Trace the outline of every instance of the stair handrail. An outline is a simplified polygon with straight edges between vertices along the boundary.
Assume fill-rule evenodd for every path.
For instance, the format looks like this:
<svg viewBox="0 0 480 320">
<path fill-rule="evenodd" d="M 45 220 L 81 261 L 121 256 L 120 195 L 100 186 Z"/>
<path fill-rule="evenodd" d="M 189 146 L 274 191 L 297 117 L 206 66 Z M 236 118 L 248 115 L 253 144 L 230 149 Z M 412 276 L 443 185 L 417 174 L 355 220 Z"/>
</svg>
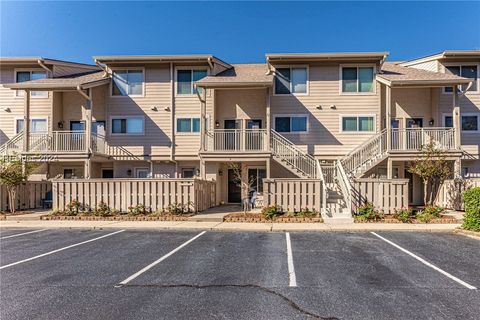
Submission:
<svg viewBox="0 0 480 320">
<path fill-rule="evenodd" d="M 13 146 L 17 145 L 18 142 L 21 142 L 21 145 L 18 147 L 22 148 L 23 146 L 23 131 L 17 134 L 6 142 L 0 146 L 0 154 L 3 155 L 8 155 L 9 149 L 12 149 L 12 145 Z"/>
<path fill-rule="evenodd" d="M 327 190 L 327 186 L 324 174 L 323 175 L 323 171 L 321 167 L 320 160 L 316 159 L 316 163 L 317 167 L 318 177 L 321 181 L 322 185 L 321 210 L 322 217 L 325 214 L 327 206 L 327 197 L 328 193 Z"/>
<path fill-rule="evenodd" d="M 361 166 L 372 158 L 372 153 L 376 155 L 384 155 L 387 151 L 387 145 L 386 140 L 387 130 L 385 127 L 382 131 L 368 139 L 360 145 L 351 151 L 340 160 L 344 169 L 346 173 L 350 174 L 356 170 Z M 367 152 L 370 148 L 372 152 Z"/>
<path fill-rule="evenodd" d="M 318 178 L 319 174 L 315 158 L 311 155 L 303 151 L 290 141 L 273 129 L 271 129 L 270 142 L 270 147 L 272 154 L 280 157 L 289 164 L 293 166 L 297 170 L 301 172 L 310 178 Z M 282 145 L 281 146 L 282 150 L 278 150 L 280 149 L 275 141 Z"/>
<path fill-rule="evenodd" d="M 348 176 L 345 171 L 341 161 L 337 159 L 336 164 L 336 169 L 335 171 L 337 176 L 336 178 L 337 180 L 343 195 L 347 208 L 348 211 L 351 215 L 352 211 L 352 185 L 350 180 Z"/>
</svg>

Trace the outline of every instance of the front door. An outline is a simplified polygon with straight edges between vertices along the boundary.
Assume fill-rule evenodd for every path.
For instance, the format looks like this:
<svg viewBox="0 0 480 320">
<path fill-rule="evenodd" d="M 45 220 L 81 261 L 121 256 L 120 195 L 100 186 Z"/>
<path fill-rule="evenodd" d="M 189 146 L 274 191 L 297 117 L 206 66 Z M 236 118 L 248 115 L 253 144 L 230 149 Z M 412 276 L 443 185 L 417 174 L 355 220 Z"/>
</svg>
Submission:
<svg viewBox="0 0 480 320">
<path fill-rule="evenodd" d="M 391 124 L 392 132 L 391 137 L 392 141 L 391 142 L 391 146 L 392 150 L 398 150 L 400 146 L 400 140 L 399 134 L 400 120 L 398 119 L 391 119 Z"/>
<path fill-rule="evenodd" d="M 406 141 L 407 149 L 410 150 L 417 150 L 421 148 L 423 144 L 422 135 L 422 134 L 421 130 L 415 130 L 423 127 L 423 119 L 421 118 L 409 118 L 407 119 L 406 120 L 406 124 L 407 130 Z"/>
<path fill-rule="evenodd" d="M 233 129 L 237 129 L 237 121 L 235 120 L 224 120 L 224 127 L 225 131 L 224 136 L 224 148 L 227 150 L 234 150 L 239 147 L 240 140 L 239 137 L 237 130 L 233 130 Z"/>
<path fill-rule="evenodd" d="M 236 177 L 233 169 L 228 169 L 228 203 L 241 203 L 241 188 L 240 181 L 238 181 L 237 177 Z"/>
<path fill-rule="evenodd" d="M 82 132 L 85 131 L 85 123 L 82 121 L 70 121 L 70 130 L 75 132 L 82 131 Z"/>
<path fill-rule="evenodd" d="M 245 133 L 245 146 L 246 150 L 262 150 L 264 137 L 262 133 L 263 132 L 257 131 L 262 128 L 262 120 L 260 119 L 251 119 L 246 121 L 246 127 L 247 129 Z"/>
<path fill-rule="evenodd" d="M 71 135 L 70 144 L 71 144 L 68 149 L 69 150 L 84 150 L 85 146 L 84 136 L 85 128 L 85 122 L 81 121 L 70 121 L 70 127 Z"/>
</svg>

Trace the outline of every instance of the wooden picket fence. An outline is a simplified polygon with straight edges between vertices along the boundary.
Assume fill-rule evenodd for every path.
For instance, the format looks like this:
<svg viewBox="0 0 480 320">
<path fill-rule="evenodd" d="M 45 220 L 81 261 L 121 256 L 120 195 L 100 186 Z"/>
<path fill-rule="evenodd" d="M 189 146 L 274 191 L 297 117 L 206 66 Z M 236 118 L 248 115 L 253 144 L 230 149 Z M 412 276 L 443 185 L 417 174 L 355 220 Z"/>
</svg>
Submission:
<svg viewBox="0 0 480 320">
<path fill-rule="evenodd" d="M 450 209 L 459 210 L 464 210 L 463 201 L 463 192 L 467 189 L 476 187 L 480 187 L 480 178 L 468 178 L 464 180 L 446 180 L 439 189 L 435 202 L 436 205 Z"/>
<path fill-rule="evenodd" d="M 35 209 L 42 208 L 42 201 L 40 201 L 46 197 L 47 192 L 52 190 L 52 183 L 49 181 L 28 181 L 28 182 L 19 186 L 17 193 L 16 210 L 30 210 Z M 4 185 L 0 185 L 0 211 L 8 211 L 8 195 L 6 187 Z"/>
<path fill-rule="evenodd" d="M 372 203 L 377 210 L 382 210 L 386 213 L 393 213 L 394 209 L 398 209 L 404 207 L 408 207 L 408 187 L 409 179 L 378 179 L 362 178 L 360 179 L 355 179 L 352 185 L 353 192 L 352 199 L 352 210 L 355 211 L 360 206 L 368 202 Z"/>
<path fill-rule="evenodd" d="M 282 208 L 282 210 L 290 212 L 295 211 L 299 211 L 304 208 L 313 209 L 320 213 L 323 193 L 322 186 L 322 181 L 318 179 L 281 178 L 275 178 L 273 179 L 264 179 L 263 185 L 264 205 L 276 205 Z"/>
<path fill-rule="evenodd" d="M 79 201 L 86 209 L 95 209 L 100 203 L 104 203 L 112 209 L 118 210 L 122 212 L 127 212 L 129 207 L 143 205 L 153 211 L 166 209 L 171 205 L 177 205 L 187 208 L 191 211 L 196 213 L 207 209 L 214 206 L 216 201 L 216 183 L 213 181 L 209 181 L 197 179 L 80 179 L 66 179 L 62 180 L 53 180 L 53 209 L 65 210 L 66 206 L 74 200 Z"/>
</svg>

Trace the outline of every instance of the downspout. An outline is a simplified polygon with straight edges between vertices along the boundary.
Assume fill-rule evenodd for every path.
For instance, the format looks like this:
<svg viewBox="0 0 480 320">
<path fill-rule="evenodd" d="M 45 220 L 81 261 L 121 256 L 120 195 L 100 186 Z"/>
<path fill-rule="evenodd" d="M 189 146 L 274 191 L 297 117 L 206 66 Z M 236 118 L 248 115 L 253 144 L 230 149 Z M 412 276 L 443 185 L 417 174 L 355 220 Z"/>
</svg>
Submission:
<svg viewBox="0 0 480 320">
<path fill-rule="evenodd" d="M 211 69 L 213 75 L 214 65 L 212 61 L 213 60 L 211 56 L 209 57 L 208 57 L 207 61 Z"/>
<path fill-rule="evenodd" d="M 78 85 L 76 88 L 76 89 L 86 100 L 91 101 L 91 97 L 84 92 L 81 86 L 82 85 Z"/>
<path fill-rule="evenodd" d="M 266 57 L 267 69 L 266 75 L 268 75 L 272 74 L 272 71 L 269 57 Z"/>
<path fill-rule="evenodd" d="M 44 60 L 42 59 L 38 59 L 37 62 L 41 67 L 47 71 L 47 74 L 51 74 L 53 78 L 53 71 L 47 67 L 44 63 Z"/>
<path fill-rule="evenodd" d="M 94 61 L 97 66 L 101 68 L 104 72 L 104 73 L 103 77 L 105 78 L 109 75 L 108 70 L 106 66 L 107 65 L 105 65 L 101 63 L 96 59 Z"/>
<path fill-rule="evenodd" d="M 470 81 L 468 84 L 466 89 L 461 91 L 459 96 L 457 97 L 459 98 L 463 97 L 466 93 L 473 85 L 473 81 Z"/>
</svg>

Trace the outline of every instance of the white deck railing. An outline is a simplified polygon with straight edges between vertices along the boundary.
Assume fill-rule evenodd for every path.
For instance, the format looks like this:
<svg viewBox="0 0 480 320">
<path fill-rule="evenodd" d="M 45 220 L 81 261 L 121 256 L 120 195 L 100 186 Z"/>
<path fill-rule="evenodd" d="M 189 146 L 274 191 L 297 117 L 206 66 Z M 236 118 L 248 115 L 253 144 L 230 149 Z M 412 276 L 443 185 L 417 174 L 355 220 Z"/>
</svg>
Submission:
<svg viewBox="0 0 480 320">
<path fill-rule="evenodd" d="M 338 161 L 337 159 L 335 169 L 336 180 L 342 192 L 348 213 L 352 213 L 352 186 L 349 178 L 343 167 L 342 163 L 339 159 Z"/>
<path fill-rule="evenodd" d="M 454 128 L 407 128 L 405 129 L 392 129 L 392 137 L 391 150 L 396 151 L 416 151 L 421 149 L 422 147 L 433 143 L 435 148 L 445 150 L 451 150 L 456 149 L 455 146 Z"/>
<path fill-rule="evenodd" d="M 11 139 L 7 141 L 7 142 L 0 146 L 0 155 L 5 156 L 12 156 L 10 155 L 18 154 L 22 151 L 23 147 L 23 132 L 20 132 Z"/>
<path fill-rule="evenodd" d="M 268 151 L 267 136 L 267 131 L 264 129 L 218 129 L 207 131 L 206 138 L 206 145 L 207 151 L 220 152 L 226 152 L 239 151 L 243 152 L 260 151 Z"/>
</svg>

